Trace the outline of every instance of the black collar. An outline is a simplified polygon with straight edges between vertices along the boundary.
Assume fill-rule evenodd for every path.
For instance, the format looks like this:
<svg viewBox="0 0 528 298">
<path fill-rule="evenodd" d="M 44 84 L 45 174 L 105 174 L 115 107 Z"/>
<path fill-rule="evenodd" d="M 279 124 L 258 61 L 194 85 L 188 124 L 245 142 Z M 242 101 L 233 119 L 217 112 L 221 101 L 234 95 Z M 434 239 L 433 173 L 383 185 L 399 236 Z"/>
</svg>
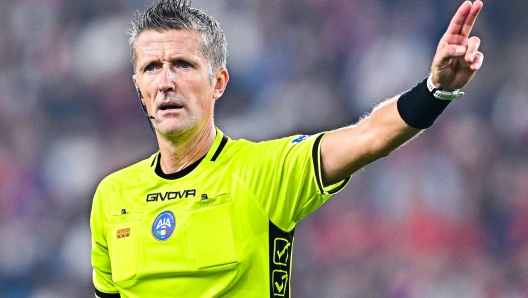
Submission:
<svg viewBox="0 0 528 298">
<path fill-rule="evenodd" d="M 204 159 L 205 155 L 195 162 L 189 166 L 177 172 L 168 174 L 164 173 L 160 166 L 161 153 L 159 153 L 157 159 L 156 165 L 155 172 L 159 177 L 169 180 L 173 180 L 181 178 L 185 176 L 194 170 L 200 163 L 203 159 Z"/>
</svg>

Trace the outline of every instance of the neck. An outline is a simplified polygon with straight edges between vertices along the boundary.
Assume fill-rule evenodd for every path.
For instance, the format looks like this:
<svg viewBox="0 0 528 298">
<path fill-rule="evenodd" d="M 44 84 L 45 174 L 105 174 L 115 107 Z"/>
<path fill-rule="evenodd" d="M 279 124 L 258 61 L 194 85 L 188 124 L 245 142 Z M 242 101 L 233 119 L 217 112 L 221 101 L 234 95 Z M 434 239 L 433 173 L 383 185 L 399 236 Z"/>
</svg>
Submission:
<svg viewBox="0 0 528 298">
<path fill-rule="evenodd" d="M 197 136 L 186 141 L 181 142 L 159 138 L 158 139 L 161 155 L 160 164 L 162 171 L 166 174 L 172 174 L 181 171 L 201 158 L 208 152 L 215 140 L 216 132 L 213 125 L 212 125 L 202 131 Z"/>
</svg>

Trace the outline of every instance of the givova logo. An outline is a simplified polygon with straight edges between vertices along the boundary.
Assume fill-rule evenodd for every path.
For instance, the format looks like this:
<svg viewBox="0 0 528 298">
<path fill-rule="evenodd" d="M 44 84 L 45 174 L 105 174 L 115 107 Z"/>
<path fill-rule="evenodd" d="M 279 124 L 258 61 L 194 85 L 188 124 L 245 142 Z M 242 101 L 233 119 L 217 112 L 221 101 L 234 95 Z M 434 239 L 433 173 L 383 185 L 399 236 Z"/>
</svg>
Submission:
<svg viewBox="0 0 528 298">
<path fill-rule="evenodd" d="M 175 228 L 176 224 L 174 214 L 170 211 L 164 211 L 157 216 L 152 226 L 152 233 L 155 238 L 160 241 L 164 241 L 168 239 L 172 234 Z"/>
</svg>

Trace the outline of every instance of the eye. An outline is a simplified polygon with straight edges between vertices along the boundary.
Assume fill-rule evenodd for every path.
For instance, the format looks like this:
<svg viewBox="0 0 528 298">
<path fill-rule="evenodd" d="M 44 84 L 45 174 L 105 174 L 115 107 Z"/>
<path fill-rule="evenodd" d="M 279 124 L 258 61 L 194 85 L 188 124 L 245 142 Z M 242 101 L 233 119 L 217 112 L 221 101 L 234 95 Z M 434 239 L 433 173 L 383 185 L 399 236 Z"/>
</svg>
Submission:
<svg viewBox="0 0 528 298">
<path fill-rule="evenodd" d="M 189 63 L 185 62 L 181 62 L 181 64 L 180 64 L 182 68 L 187 69 L 185 68 L 190 68 L 191 66 Z"/>
<path fill-rule="evenodd" d="M 150 72 L 155 70 L 155 66 L 153 64 L 149 64 L 151 65 L 148 65 L 145 69 L 146 72 Z"/>
</svg>

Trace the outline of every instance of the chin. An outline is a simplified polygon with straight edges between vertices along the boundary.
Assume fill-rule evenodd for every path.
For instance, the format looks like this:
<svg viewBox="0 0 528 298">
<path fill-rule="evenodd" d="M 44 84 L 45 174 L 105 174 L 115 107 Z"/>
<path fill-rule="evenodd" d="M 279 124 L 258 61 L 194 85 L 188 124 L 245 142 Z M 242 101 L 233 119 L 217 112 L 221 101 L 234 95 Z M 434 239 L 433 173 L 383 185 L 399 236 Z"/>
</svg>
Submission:
<svg viewBox="0 0 528 298">
<path fill-rule="evenodd" d="M 163 123 L 161 124 L 156 126 L 156 130 L 162 135 L 169 136 L 178 136 L 182 135 L 191 130 L 192 126 L 188 124 L 178 123 Z"/>
</svg>

